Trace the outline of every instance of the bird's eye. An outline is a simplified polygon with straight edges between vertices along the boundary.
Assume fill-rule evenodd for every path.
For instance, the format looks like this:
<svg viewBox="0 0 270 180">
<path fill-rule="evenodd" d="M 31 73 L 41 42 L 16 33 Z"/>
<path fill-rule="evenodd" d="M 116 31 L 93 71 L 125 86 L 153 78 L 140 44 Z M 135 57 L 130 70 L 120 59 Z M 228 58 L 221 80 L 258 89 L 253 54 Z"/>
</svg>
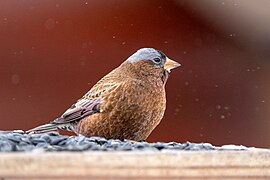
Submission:
<svg viewBox="0 0 270 180">
<path fill-rule="evenodd" d="M 153 62 L 154 61 L 157 65 L 158 64 L 162 61 L 161 60 L 160 58 L 154 58 Z"/>
</svg>

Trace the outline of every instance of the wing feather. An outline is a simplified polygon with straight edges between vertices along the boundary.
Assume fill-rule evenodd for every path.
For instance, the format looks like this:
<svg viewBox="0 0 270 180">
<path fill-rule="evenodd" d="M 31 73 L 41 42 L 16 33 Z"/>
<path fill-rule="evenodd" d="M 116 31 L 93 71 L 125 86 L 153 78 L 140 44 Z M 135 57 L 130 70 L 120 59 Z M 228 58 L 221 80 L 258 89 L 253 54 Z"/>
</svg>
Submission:
<svg viewBox="0 0 270 180">
<path fill-rule="evenodd" d="M 98 99 L 91 100 L 87 99 L 80 99 L 70 108 L 66 111 L 64 112 L 62 116 L 58 118 L 51 122 L 52 123 L 59 124 L 63 124 L 72 122 L 77 121 L 83 118 L 92 114 L 100 112 L 99 106 L 100 102 L 100 100 Z"/>
</svg>

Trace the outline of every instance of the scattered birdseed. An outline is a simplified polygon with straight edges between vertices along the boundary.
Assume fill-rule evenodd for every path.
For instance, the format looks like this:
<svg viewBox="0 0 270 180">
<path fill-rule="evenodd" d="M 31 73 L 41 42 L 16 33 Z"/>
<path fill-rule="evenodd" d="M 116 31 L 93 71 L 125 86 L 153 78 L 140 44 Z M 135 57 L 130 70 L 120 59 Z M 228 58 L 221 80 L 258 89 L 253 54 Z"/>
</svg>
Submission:
<svg viewBox="0 0 270 180">
<path fill-rule="evenodd" d="M 117 139 L 106 139 L 102 137 L 92 136 L 94 137 L 76 136 L 71 136 L 61 135 L 57 132 L 52 132 L 40 134 L 26 134 L 22 131 L 0 131 L 0 152 L 21 152 L 41 150 L 44 151 L 154 151 L 173 150 L 177 151 L 182 150 L 186 151 L 217 150 L 228 150 L 228 145 L 223 148 L 214 146 L 208 143 L 192 143 L 188 142 L 184 143 L 171 142 L 167 143 L 161 142 L 149 143 L 144 141 L 138 142 L 127 140 L 122 141 Z M 247 150 L 248 148 L 244 146 L 235 146 L 231 145 L 229 150 Z"/>
</svg>

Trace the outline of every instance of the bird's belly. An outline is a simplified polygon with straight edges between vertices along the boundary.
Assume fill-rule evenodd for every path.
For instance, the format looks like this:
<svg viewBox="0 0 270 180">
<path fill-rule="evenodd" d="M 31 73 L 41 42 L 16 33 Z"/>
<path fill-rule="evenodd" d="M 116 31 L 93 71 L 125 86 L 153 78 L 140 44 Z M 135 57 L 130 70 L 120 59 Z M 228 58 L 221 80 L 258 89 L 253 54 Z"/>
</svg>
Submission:
<svg viewBox="0 0 270 180">
<path fill-rule="evenodd" d="M 158 125 L 162 118 L 164 114 L 166 106 L 166 101 L 165 94 L 161 93 L 157 95 L 155 94 L 151 94 L 148 96 L 142 96 L 138 95 L 137 98 L 132 98 L 132 101 L 128 98 L 123 97 L 110 107 L 111 109 L 102 113 L 92 115 L 88 117 L 81 121 L 80 129 L 79 133 L 88 136 L 94 136 L 92 135 L 102 136 L 106 138 L 129 139 L 138 141 L 141 140 L 145 140 L 150 134 L 154 128 Z"/>
<path fill-rule="evenodd" d="M 117 113 L 119 112 L 113 113 L 111 114 L 110 119 L 112 126 L 111 130 L 112 136 L 116 136 L 121 139 L 130 139 L 139 141 L 140 140 L 145 140 L 150 134 L 154 128 L 158 125 L 162 118 L 164 113 L 165 108 L 163 108 L 163 104 L 159 102 L 157 103 L 149 103 L 146 107 L 146 105 L 142 106 L 141 104 L 135 104 L 128 107 L 125 109 L 127 110 L 122 113 Z M 113 128 L 116 126 L 118 128 Z"/>
</svg>

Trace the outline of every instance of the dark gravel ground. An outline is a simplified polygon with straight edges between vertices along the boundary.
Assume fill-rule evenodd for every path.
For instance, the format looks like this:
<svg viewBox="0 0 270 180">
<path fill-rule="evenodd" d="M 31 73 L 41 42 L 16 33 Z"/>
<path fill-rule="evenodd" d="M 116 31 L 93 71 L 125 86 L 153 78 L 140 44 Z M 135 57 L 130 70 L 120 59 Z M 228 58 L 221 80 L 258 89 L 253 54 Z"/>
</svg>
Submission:
<svg viewBox="0 0 270 180">
<path fill-rule="evenodd" d="M 69 136 L 61 135 L 57 132 L 53 132 L 41 134 L 26 134 L 22 131 L 0 131 L 0 152 L 22 152 L 38 150 L 45 151 L 150 151 L 173 150 L 197 151 L 202 150 L 245 150 L 250 149 L 243 146 L 235 146 L 231 145 L 219 147 L 214 146 L 208 143 L 192 143 L 188 142 L 184 143 L 171 142 L 167 143 L 161 142 L 152 143 L 144 142 L 135 142 L 126 140 L 122 141 L 115 139 L 107 139 L 100 137 L 92 137 L 88 138 L 83 136 Z"/>
</svg>

